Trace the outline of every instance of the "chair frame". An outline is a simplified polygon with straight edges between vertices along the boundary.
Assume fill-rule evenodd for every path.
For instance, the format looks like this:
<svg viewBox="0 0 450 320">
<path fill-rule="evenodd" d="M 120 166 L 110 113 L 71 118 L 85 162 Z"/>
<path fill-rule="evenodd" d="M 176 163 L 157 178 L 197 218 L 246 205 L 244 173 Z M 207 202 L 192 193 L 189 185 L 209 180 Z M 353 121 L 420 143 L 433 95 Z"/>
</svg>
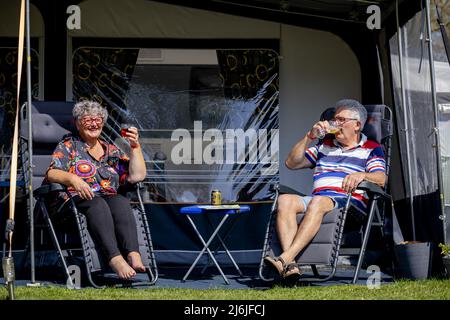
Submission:
<svg viewBox="0 0 450 320">
<path fill-rule="evenodd" d="M 65 275 L 67 276 L 67 283 L 73 285 L 65 258 L 58 239 L 49 213 L 44 198 L 55 192 L 65 192 L 69 197 L 71 211 L 75 218 L 81 243 L 84 261 L 89 282 L 95 288 L 104 288 L 104 286 L 98 285 L 93 278 L 92 273 L 101 270 L 94 266 L 93 258 L 91 256 L 91 250 L 93 250 L 90 245 L 89 233 L 87 229 L 86 219 L 84 215 L 79 212 L 73 199 L 65 186 L 55 183 L 51 183 L 38 188 L 33 192 L 36 199 L 36 206 L 42 213 L 45 221 L 49 230 L 52 241 L 63 267 Z M 141 184 L 134 184 L 135 190 L 138 197 L 138 216 L 139 221 L 142 225 L 145 236 L 144 238 L 151 263 L 146 266 L 146 273 L 149 279 L 148 282 L 131 283 L 131 285 L 154 285 L 158 278 L 158 271 L 156 263 L 150 231 L 147 218 L 140 193 Z"/>
<path fill-rule="evenodd" d="M 42 213 L 44 221 L 50 234 L 51 240 L 56 250 L 63 267 L 69 285 L 73 285 L 65 258 L 62 250 L 51 218 L 45 203 L 45 198 L 55 192 L 65 192 L 69 197 L 70 206 L 75 219 L 79 235 L 89 282 L 94 288 L 102 288 L 102 286 L 97 285 L 93 279 L 92 272 L 100 271 L 101 269 L 95 267 L 90 251 L 96 249 L 91 247 L 90 242 L 91 238 L 88 232 L 84 215 L 79 213 L 72 197 L 64 185 L 53 183 L 34 188 L 30 184 L 30 177 L 26 169 L 23 174 L 29 188 L 34 189 L 33 194 L 33 199 L 28 199 L 33 202 L 34 212 L 29 212 L 29 216 L 33 217 L 37 214 Z M 141 230 L 143 239 L 147 250 L 149 263 L 146 267 L 146 272 L 149 278 L 149 282 L 139 282 L 138 285 L 152 285 L 158 280 L 158 273 L 148 221 L 140 191 L 143 187 L 142 183 L 131 185 L 130 191 L 135 191 L 138 199 L 137 209 L 133 208 L 133 214 L 138 225 L 138 231 Z M 33 157 L 24 151 L 27 149 L 28 138 L 21 133 L 21 155 L 22 167 L 25 168 L 26 157 Z M 26 104 L 23 104 L 20 110 L 21 120 L 28 121 L 26 114 Z M 27 256 L 34 239 L 29 238 L 25 250 Z M 61 101 L 47 101 L 52 104 L 59 103 L 68 103 Z M 37 225 L 33 222 L 33 228 Z"/>
<path fill-rule="evenodd" d="M 317 265 L 322 263 L 313 264 L 309 263 L 297 263 L 300 265 L 310 265 L 314 276 L 306 278 L 301 278 L 299 282 L 323 282 L 332 279 L 335 275 L 343 237 L 345 224 L 349 210 L 351 209 L 355 210 L 367 220 L 364 226 L 362 243 L 359 249 L 358 258 L 351 284 L 355 284 L 358 280 L 365 254 L 372 226 L 380 227 L 383 238 L 384 236 L 383 228 L 384 215 L 381 214 L 378 204 L 379 200 L 392 201 L 390 195 L 385 192 L 387 184 L 383 188 L 373 183 L 367 181 L 363 181 L 358 185 L 357 190 L 366 192 L 369 198 L 368 212 L 364 212 L 351 204 L 351 197 L 347 195 L 347 199 L 345 207 L 340 209 L 337 225 L 337 230 L 336 237 L 330 260 L 331 270 L 328 275 L 321 275 L 317 269 Z M 258 271 L 260 278 L 265 281 L 272 281 L 275 279 L 266 277 L 264 273 L 265 266 L 263 260 L 268 254 L 270 250 L 270 243 L 275 222 L 277 203 L 280 192 L 280 186 L 276 185 L 273 189 L 275 196 L 266 230 L 260 263 Z M 392 128 L 391 126 L 387 135 L 380 140 L 385 147 L 386 171 L 386 175 L 389 176 L 390 163 Z M 389 107 L 384 106 L 384 114 L 382 120 L 392 121 L 392 112 Z M 292 193 L 304 196 L 304 195 L 288 187 L 291 191 L 287 193 Z M 381 211 L 384 211 L 385 202 L 383 201 L 381 205 Z M 329 109 L 322 113 L 321 120 L 324 120 L 324 115 Z"/>
</svg>

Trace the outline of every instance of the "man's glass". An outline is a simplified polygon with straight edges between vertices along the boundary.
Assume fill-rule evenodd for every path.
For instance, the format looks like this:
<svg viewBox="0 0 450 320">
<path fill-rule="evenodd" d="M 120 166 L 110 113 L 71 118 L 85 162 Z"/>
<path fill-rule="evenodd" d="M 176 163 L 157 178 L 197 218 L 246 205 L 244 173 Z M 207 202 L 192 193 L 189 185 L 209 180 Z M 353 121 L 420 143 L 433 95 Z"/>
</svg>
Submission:
<svg viewBox="0 0 450 320">
<path fill-rule="evenodd" d="M 83 126 L 89 126 L 95 123 L 95 124 L 100 126 L 101 125 L 103 124 L 103 118 L 101 117 L 83 117 L 80 121 Z"/>
<path fill-rule="evenodd" d="M 356 118 L 351 118 L 341 117 L 337 116 L 339 117 L 334 117 L 332 120 L 336 122 L 338 125 L 342 125 L 347 122 L 353 120 L 360 120 Z"/>
</svg>

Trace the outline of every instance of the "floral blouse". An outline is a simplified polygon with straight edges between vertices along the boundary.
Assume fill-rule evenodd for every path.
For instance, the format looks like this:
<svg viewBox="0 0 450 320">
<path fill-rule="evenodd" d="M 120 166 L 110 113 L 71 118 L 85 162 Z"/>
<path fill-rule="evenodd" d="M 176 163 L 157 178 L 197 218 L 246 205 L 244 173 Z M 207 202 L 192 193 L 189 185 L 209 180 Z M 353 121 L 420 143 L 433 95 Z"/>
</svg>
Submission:
<svg viewBox="0 0 450 320">
<path fill-rule="evenodd" d="M 87 152 L 89 146 L 77 135 L 70 134 L 63 137 L 63 140 L 59 142 L 52 155 L 52 160 L 47 171 L 51 169 L 58 169 L 75 174 L 88 183 L 94 193 L 99 193 L 105 195 L 116 195 L 119 185 L 126 183 L 128 175 L 129 159 L 125 153 L 115 146 L 99 139 L 99 141 L 104 150 L 104 154 L 98 161 Z M 68 195 L 61 192 L 58 198 L 64 202 L 68 199 Z M 75 190 L 69 186 L 68 190 L 72 195 L 76 195 Z"/>
</svg>

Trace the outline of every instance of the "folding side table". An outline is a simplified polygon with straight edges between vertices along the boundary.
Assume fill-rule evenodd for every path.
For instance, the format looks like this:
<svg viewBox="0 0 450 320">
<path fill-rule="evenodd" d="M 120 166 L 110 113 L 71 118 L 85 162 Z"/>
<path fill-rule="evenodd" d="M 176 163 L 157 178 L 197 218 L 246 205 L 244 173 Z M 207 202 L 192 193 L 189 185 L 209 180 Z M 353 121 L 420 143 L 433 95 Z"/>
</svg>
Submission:
<svg viewBox="0 0 450 320">
<path fill-rule="evenodd" d="M 187 218 L 204 247 L 199 253 L 182 280 L 184 283 L 202 256 L 206 251 L 226 283 L 226 284 L 230 284 L 219 265 L 209 247 L 216 236 L 220 242 L 231 261 L 240 274 L 242 274 L 238 266 L 224 242 L 218 233 L 230 215 L 250 211 L 250 207 L 246 205 L 194 205 L 192 206 L 183 207 L 179 210 L 181 214 L 185 214 Z M 209 239 L 205 243 L 205 241 L 194 222 L 190 216 L 200 214 L 208 214 L 213 213 L 224 214 L 218 225 L 217 225 Z"/>
</svg>

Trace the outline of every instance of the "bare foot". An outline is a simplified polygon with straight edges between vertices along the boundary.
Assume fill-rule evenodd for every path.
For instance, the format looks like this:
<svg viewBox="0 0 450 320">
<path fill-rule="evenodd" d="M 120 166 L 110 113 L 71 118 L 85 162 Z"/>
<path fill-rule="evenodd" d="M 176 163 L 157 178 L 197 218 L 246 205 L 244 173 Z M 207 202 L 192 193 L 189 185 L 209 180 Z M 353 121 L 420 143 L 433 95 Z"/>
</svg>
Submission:
<svg viewBox="0 0 450 320">
<path fill-rule="evenodd" d="M 128 263 L 133 269 L 139 272 L 145 272 L 145 267 L 142 262 L 141 257 L 139 253 L 135 251 L 131 252 L 130 252 L 127 257 Z"/>
<path fill-rule="evenodd" d="M 135 270 L 132 269 L 127 263 L 121 255 L 120 255 L 113 257 L 109 262 L 110 267 L 111 267 L 115 273 L 119 276 L 119 278 L 127 280 L 135 276 L 136 274 Z"/>
</svg>

